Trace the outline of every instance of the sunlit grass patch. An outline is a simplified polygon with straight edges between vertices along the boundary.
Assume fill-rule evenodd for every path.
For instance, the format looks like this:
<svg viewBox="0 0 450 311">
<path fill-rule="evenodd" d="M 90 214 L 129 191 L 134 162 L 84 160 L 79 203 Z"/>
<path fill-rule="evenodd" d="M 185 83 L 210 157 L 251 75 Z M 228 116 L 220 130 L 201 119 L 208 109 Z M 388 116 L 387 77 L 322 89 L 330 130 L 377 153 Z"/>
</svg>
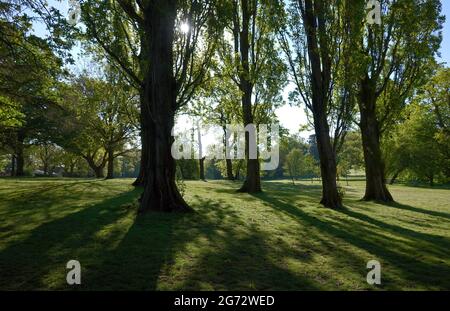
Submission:
<svg viewBox="0 0 450 311">
<path fill-rule="evenodd" d="M 239 183 L 221 181 L 187 182 L 186 200 L 196 209 L 192 214 L 163 214 L 153 213 L 137 217 L 135 207 L 140 191 L 130 186 L 132 180 L 20 179 L 0 179 L 0 289 L 71 289 L 94 290 L 106 289 L 167 290 L 295 290 L 450 289 L 450 206 L 450 191 L 445 189 L 428 189 L 399 186 L 390 187 L 398 203 L 390 205 L 362 202 L 364 182 L 352 181 L 346 188 L 345 209 L 336 211 L 323 208 L 318 204 L 321 191 L 320 184 L 307 181 L 294 185 L 287 181 L 264 182 L 265 193 L 256 195 L 238 194 Z M 66 262 L 71 259 L 78 259 L 82 266 L 82 286 L 72 288 L 66 284 Z M 366 284 L 366 263 L 374 258 L 382 263 L 382 285 L 376 287 Z"/>
</svg>

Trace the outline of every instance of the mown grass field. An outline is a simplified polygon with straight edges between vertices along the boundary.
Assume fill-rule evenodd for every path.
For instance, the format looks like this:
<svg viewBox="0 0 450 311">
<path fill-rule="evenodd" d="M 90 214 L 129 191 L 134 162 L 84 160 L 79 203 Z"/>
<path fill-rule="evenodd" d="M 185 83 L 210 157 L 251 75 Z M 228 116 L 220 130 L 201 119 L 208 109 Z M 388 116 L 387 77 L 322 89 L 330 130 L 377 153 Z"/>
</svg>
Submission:
<svg viewBox="0 0 450 311">
<path fill-rule="evenodd" d="M 318 183 L 305 182 L 295 186 L 288 182 L 264 182 L 264 194 L 254 196 L 234 193 L 241 183 L 221 182 L 187 182 L 186 198 L 197 212 L 185 215 L 167 215 L 154 213 L 136 217 L 135 206 L 140 190 L 130 186 L 131 180 L 17 179 L 0 179 L 0 290 L 9 290 L 224 290 L 450 290 L 450 190 L 394 186 L 390 188 L 398 203 L 389 206 L 358 201 L 363 192 L 363 182 L 352 182 L 346 188 L 345 209 L 338 211 L 322 208 L 317 204 L 321 189 Z M 66 284 L 66 262 L 72 259 L 80 260 L 82 268 L 82 286 L 71 287 Z M 382 263 L 382 286 L 372 286 L 366 283 L 366 263 L 374 258 Z"/>
</svg>

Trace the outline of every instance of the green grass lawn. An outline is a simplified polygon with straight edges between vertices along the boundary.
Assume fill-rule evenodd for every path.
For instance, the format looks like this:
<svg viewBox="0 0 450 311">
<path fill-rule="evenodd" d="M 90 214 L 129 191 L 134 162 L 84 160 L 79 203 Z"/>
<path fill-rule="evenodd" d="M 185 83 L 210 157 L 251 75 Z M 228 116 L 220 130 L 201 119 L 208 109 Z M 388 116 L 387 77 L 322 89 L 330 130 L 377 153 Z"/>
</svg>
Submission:
<svg viewBox="0 0 450 311">
<path fill-rule="evenodd" d="M 363 192 L 363 182 L 352 181 L 346 189 L 345 210 L 338 211 L 321 208 L 318 204 L 321 188 L 319 184 L 306 182 L 294 186 L 289 182 L 264 182 L 264 194 L 254 196 L 234 193 L 241 184 L 228 182 L 187 182 L 186 199 L 197 211 L 192 214 L 152 214 L 136 217 L 136 201 L 140 192 L 130 186 L 131 180 L 104 181 L 64 179 L 0 179 L 0 290 L 48 289 L 67 290 L 75 289 L 94 290 L 368 290 L 376 289 L 399 290 L 450 289 L 450 190 L 394 186 L 390 188 L 398 203 L 389 206 L 358 201 Z M 66 283 L 66 263 L 71 259 L 80 260 L 82 268 L 82 285 L 70 288 Z M 382 263 L 382 285 L 374 287 L 366 284 L 366 263 L 374 258 Z"/>
</svg>

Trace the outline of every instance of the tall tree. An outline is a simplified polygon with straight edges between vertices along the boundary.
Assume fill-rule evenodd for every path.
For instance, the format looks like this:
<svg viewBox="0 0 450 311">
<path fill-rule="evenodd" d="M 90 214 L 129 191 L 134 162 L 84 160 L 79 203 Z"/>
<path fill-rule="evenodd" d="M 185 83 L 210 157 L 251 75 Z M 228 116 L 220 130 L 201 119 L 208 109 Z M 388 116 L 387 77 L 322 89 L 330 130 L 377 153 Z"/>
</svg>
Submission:
<svg viewBox="0 0 450 311">
<path fill-rule="evenodd" d="M 63 73 L 61 69 L 62 60 L 56 56 L 48 42 L 29 33 L 31 25 L 29 18 L 18 13 L 11 13 L 10 2 L 0 6 L 1 19 L 0 24 L 0 32 L 2 36 L 0 43 L 0 104 L 0 137 L 2 145 L 7 145 L 12 152 L 13 168 L 12 172 L 17 176 L 24 176 L 24 150 L 32 139 L 36 141 L 46 141 L 50 135 L 54 135 L 60 110 L 56 98 L 54 90 L 48 86 L 56 84 Z"/>
<path fill-rule="evenodd" d="M 190 100 L 199 84 L 204 80 L 214 49 L 216 33 L 211 26 L 217 18 L 215 10 L 215 1 L 203 0 L 190 1 L 174 0 L 165 1 L 161 0 L 138 1 L 130 0 L 118 1 L 87 1 L 83 6 L 83 15 L 88 27 L 88 36 L 95 39 L 117 65 L 125 71 L 139 90 L 141 97 L 142 150 L 141 173 L 145 187 L 141 200 L 140 213 L 150 210 L 169 212 L 190 210 L 177 189 L 175 181 L 175 162 L 171 155 L 171 147 L 173 140 L 171 134 L 176 112 Z M 120 27 L 110 23 L 108 18 L 102 19 L 107 13 L 119 14 L 117 21 Z M 124 23 L 128 30 L 117 36 L 113 33 L 123 28 Z"/>
<path fill-rule="evenodd" d="M 250 0 L 232 0 L 225 3 L 229 6 L 229 26 L 225 31 L 224 39 L 221 50 L 224 67 L 221 74 L 228 73 L 238 87 L 241 93 L 241 101 L 242 119 L 245 127 L 259 121 L 263 122 L 267 120 L 267 116 L 259 106 L 266 105 L 273 109 L 272 103 L 279 101 L 279 92 L 286 82 L 285 75 L 285 67 L 276 49 L 276 27 L 280 1 Z M 250 158 L 250 145 L 256 146 L 256 136 L 246 132 L 245 142 L 247 169 L 245 182 L 240 190 L 241 192 L 256 193 L 262 191 L 260 179 L 260 163 L 258 157 Z M 260 109 L 260 115 L 264 116 L 266 120 L 257 120 L 258 109 Z"/>
<path fill-rule="evenodd" d="M 385 175 L 385 169 L 380 144 L 381 138 L 384 132 L 398 115 L 400 111 L 417 86 L 423 83 L 423 77 L 430 60 L 438 50 L 441 39 L 440 31 L 442 22 L 440 15 L 441 3 L 437 0 L 422 1 L 418 0 L 399 0 L 393 1 L 381 0 L 382 17 L 380 26 L 376 24 L 370 25 L 362 24 L 363 29 L 360 33 L 359 47 L 361 72 L 358 84 L 358 102 L 360 114 L 360 123 L 365 161 L 366 177 L 366 187 L 364 200 L 393 201 L 393 198 L 386 186 Z M 365 7 L 365 3 L 361 0 L 353 12 L 361 11 Z"/>
<path fill-rule="evenodd" d="M 337 141 L 345 131 L 347 126 L 350 100 L 351 96 L 333 96 L 341 71 L 348 72 L 348 63 L 343 62 L 343 53 L 349 50 L 352 41 L 348 39 L 353 22 L 345 17 L 350 10 L 349 1 L 301 0 L 294 0 L 287 8 L 286 26 L 280 29 L 280 42 L 289 63 L 292 78 L 296 86 L 295 97 L 300 97 L 308 109 L 312 113 L 322 178 L 322 197 L 321 202 L 325 207 L 338 208 L 342 206 L 341 198 L 338 193 L 336 179 L 337 175 L 336 160 Z M 334 145 L 330 133 L 330 118 L 336 115 L 340 118 L 335 125 Z M 346 84 L 342 83 L 345 90 Z"/>
</svg>

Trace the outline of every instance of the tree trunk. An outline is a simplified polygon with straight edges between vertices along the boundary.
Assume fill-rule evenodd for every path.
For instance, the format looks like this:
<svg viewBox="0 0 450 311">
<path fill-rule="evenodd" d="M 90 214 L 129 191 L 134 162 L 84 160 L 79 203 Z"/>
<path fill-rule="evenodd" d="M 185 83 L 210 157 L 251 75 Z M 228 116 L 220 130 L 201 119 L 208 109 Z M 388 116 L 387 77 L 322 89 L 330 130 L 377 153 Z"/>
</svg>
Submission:
<svg viewBox="0 0 450 311">
<path fill-rule="evenodd" d="M 242 164 L 241 160 L 240 162 L 239 160 L 237 167 L 235 176 L 235 180 L 240 180 L 240 175 Z"/>
<path fill-rule="evenodd" d="M 253 85 L 250 79 L 249 50 L 250 51 L 249 35 L 250 21 L 252 15 L 248 6 L 248 1 L 242 1 L 242 30 L 240 36 L 240 42 L 239 46 L 240 50 L 242 68 L 240 77 L 240 81 L 242 94 L 242 106 L 244 126 L 251 125 L 254 121 L 252 109 L 252 101 Z M 239 192 L 252 193 L 257 193 L 262 192 L 260 177 L 260 164 L 258 159 L 250 159 L 250 143 L 255 146 L 257 146 L 256 142 L 251 142 L 250 139 L 256 139 L 256 135 L 250 135 L 246 131 L 245 143 L 247 166 L 247 173 L 245 181 Z"/>
<path fill-rule="evenodd" d="M 202 134 L 201 132 L 200 123 L 198 119 L 196 123 L 197 135 L 199 151 L 199 172 L 200 180 L 205 181 L 206 181 L 204 167 L 204 163 L 206 158 L 203 154 Z"/>
<path fill-rule="evenodd" d="M 232 161 L 231 159 L 226 159 L 226 163 L 227 179 L 234 182 L 235 178 L 233 174 L 233 170 Z"/>
<path fill-rule="evenodd" d="M 148 143 L 149 139 L 148 133 L 149 127 L 149 114 L 148 109 L 146 104 L 145 91 L 143 88 L 140 93 L 140 106 L 141 114 L 140 112 L 141 140 L 141 155 L 139 173 L 137 178 L 132 185 L 137 187 L 144 186 L 147 180 L 146 171 L 147 173 L 146 166 L 148 161 L 149 147 Z M 148 83 L 150 84 L 150 80 Z"/>
<path fill-rule="evenodd" d="M 337 190 L 336 176 L 337 174 L 335 154 L 331 142 L 327 117 L 328 95 L 331 76 L 331 68 L 327 43 L 318 32 L 324 29 L 322 12 L 323 2 L 314 2 L 314 8 L 312 1 L 305 1 L 305 11 L 303 15 L 307 37 L 308 53 L 311 64 L 311 68 L 312 110 L 318 150 L 320 161 L 320 165 L 322 180 L 322 195 L 321 204 L 329 208 L 338 208 L 342 207 L 342 202 Z"/>
<path fill-rule="evenodd" d="M 16 158 L 15 154 L 12 154 L 11 157 L 11 177 L 17 176 L 16 175 Z"/>
<path fill-rule="evenodd" d="M 17 139 L 16 156 L 16 172 L 15 176 L 20 177 L 25 175 L 24 172 L 24 136 L 23 134 L 19 132 L 18 135 Z"/>
<path fill-rule="evenodd" d="M 204 156 L 203 158 L 199 159 L 199 169 L 200 180 L 206 181 L 205 174 L 204 166 L 205 158 Z"/>
<path fill-rule="evenodd" d="M 398 170 L 393 176 L 390 181 L 390 185 L 393 185 L 396 181 L 400 173 Z"/>
<path fill-rule="evenodd" d="M 363 200 L 368 201 L 378 201 L 389 202 L 393 201 L 393 198 L 386 186 L 384 167 L 380 145 L 380 137 L 379 126 L 376 113 L 376 100 L 375 87 L 371 85 L 369 78 L 365 78 L 361 83 L 361 87 L 359 97 L 359 104 L 361 120 L 360 125 L 362 137 L 365 164 L 366 178 L 366 184 L 365 195 Z"/>
<path fill-rule="evenodd" d="M 149 121 L 149 129 L 146 134 L 149 151 L 145 167 L 146 182 L 144 187 L 144 191 L 140 199 L 139 213 L 150 211 L 171 212 L 183 212 L 192 211 L 184 200 L 177 188 L 175 179 L 176 169 L 176 164 L 171 154 L 171 149 L 174 139 L 171 134 L 175 122 L 176 102 L 176 84 L 173 72 L 173 46 L 176 11 L 176 0 L 154 0 L 145 11 L 147 15 L 145 28 L 150 42 L 150 59 L 151 67 L 145 80 L 145 99 L 149 109 L 147 117 Z"/>
<path fill-rule="evenodd" d="M 96 164 L 94 159 L 92 157 L 84 156 L 83 157 L 87 162 L 89 166 L 92 170 L 93 171 L 96 178 L 99 179 L 104 178 L 104 169 L 106 162 L 104 161 L 99 165 Z"/>
<path fill-rule="evenodd" d="M 233 172 L 233 165 L 232 160 L 228 158 L 229 156 L 228 154 L 225 161 L 226 165 L 226 169 L 227 179 L 231 181 L 234 181 L 235 179 Z M 226 146 L 227 144 L 227 128 L 226 123 L 222 117 L 221 121 L 222 123 L 222 129 L 224 133 L 223 140 L 223 145 Z"/>
<path fill-rule="evenodd" d="M 102 166 L 97 166 L 92 168 L 94 172 L 96 178 L 99 179 L 104 178 L 104 167 Z"/>
<path fill-rule="evenodd" d="M 108 157 L 107 174 L 106 179 L 113 179 L 114 177 L 114 151 L 112 150 L 108 150 Z"/>
<path fill-rule="evenodd" d="M 256 142 L 251 143 L 250 139 L 256 139 L 256 135 L 251 135 L 246 131 L 245 144 L 247 167 L 247 171 L 246 178 L 243 185 L 239 190 L 239 192 L 248 193 L 257 193 L 262 192 L 260 177 L 260 164 L 258 159 L 250 159 L 250 145 L 257 146 Z M 253 118 L 251 110 L 251 91 L 247 91 L 243 96 L 244 125 L 246 126 L 253 123 Z"/>
<path fill-rule="evenodd" d="M 342 201 L 337 191 L 336 174 L 336 162 L 330 138 L 326 115 L 324 110 L 317 109 L 314 113 L 314 120 L 317 144 L 320 160 L 320 165 L 322 180 L 322 198 L 320 203 L 329 208 L 338 208 L 342 207 Z"/>
</svg>

